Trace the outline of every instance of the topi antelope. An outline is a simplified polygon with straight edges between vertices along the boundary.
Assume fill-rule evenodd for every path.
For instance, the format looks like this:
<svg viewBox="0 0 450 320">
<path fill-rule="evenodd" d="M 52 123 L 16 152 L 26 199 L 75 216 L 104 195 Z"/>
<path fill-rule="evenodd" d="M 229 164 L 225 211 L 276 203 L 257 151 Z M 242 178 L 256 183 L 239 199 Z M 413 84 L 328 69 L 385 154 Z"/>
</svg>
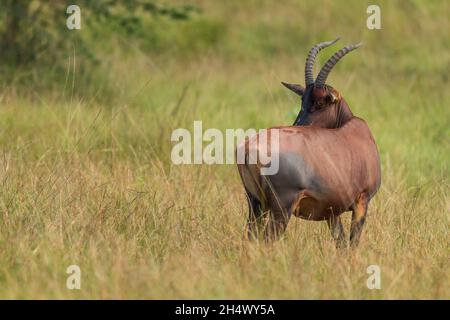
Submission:
<svg viewBox="0 0 450 320">
<path fill-rule="evenodd" d="M 331 70 L 340 59 L 361 45 L 349 45 L 335 53 L 321 69 L 315 81 L 313 77 L 313 66 L 315 58 L 319 51 L 335 43 L 339 38 L 333 41 L 325 42 L 316 45 L 309 51 L 305 66 L 305 88 L 298 84 L 282 84 L 302 97 L 301 110 L 293 125 L 270 128 L 244 141 L 237 149 L 237 153 L 242 152 L 245 156 L 245 163 L 237 165 L 249 201 L 249 214 L 247 228 L 249 238 L 253 238 L 262 227 L 262 222 L 266 212 L 268 218 L 263 233 L 266 240 L 275 239 L 285 231 L 291 215 L 313 221 L 326 220 L 332 235 L 339 247 L 346 246 L 345 234 L 340 218 L 343 212 L 352 211 L 350 238 L 351 245 L 357 245 L 365 220 L 369 202 L 377 191 L 381 183 L 379 154 L 373 137 L 365 121 L 353 115 L 347 103 L 337 90 L 325 83 Z M 260 170 L 265 166 L 259 161 L 249 162 L 249 154 L 254 151 L 259 155 L 262 151 L 256 141 L 269 141 L 274 129 L 278 131 L 279 142 L 277 150 L 264 151 L 278 154 L 279 168 L 277 174 L 265 175 Z M 270 149 L 270 144 L 263 144 L 264 148 Z"/>
</svg>

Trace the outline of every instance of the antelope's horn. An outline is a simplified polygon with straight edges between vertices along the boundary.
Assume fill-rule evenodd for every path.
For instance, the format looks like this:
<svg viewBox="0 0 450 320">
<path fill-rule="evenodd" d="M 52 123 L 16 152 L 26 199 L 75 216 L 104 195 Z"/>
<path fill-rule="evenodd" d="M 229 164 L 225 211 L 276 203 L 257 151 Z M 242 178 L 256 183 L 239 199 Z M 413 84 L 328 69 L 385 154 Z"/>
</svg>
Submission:
<svg viewBox="0 0 450 320">
<path fill-rule="evenodd" d="M 326 80 L 333 67 L 335 66 L 340 59 L 348 53 L 358 48 L 363 44 L 360 43 L 358 44 L 350 45 L 343 48 L 334 54 L 326 63 L 321 69 L 318 76 L 317 77 L 315 83 L 315 87 L 319 88 L 323 88 L 326 82 Z"/>
<path fill-rule="evenodd" d="M 313 69 L 315 58 L 319 51 L 337 42 L 340 38 L 339 37 L 332 41 L 324 42 L 317 44 L 313 47 L 310 50 L 307 57 L 305 64 L 305 82 L 306 86 L 313 84 L 314 84 Z"/>
</svg>

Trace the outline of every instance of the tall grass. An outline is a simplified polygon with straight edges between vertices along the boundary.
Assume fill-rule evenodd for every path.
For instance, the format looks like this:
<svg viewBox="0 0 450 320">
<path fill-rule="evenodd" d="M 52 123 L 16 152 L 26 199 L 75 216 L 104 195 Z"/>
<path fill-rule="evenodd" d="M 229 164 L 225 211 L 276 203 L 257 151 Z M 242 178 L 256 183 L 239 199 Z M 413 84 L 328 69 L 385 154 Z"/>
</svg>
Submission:
<svg viewBox="0 0 450 320">
<path fill-rule="evenodd" d="M 282 5 L 271 1 L 196 1 L 204 13 L 189 21 L 173 24 L 163 20 L 149 21 L 149 44 L 134 45 L 117 36 L 93 45 L 102 55 L 102 64 L 89 75 L 73 69 L 73 59 L 68 62 L 67 84 L 48 90 L 29 88 L 4 87 L 0 97 L 0 213 L 0 298 L 16 298 L 365 298 L 450 298 L 449 259 L 450 185 L 449 181 L 450 119 L 448 87 L 448 2 L 381 1 L 382 31 L 368 31 L 365 26 L 367 1 L 323 1 L 319 4 L 288 1 Z M 192 129 L 193 120 L 202 120 L 204 128 L 259 128 L 292 123 L 300 101 L 280 86 L 279 81 L 303 82 L 303 64 L 307 51 L 312 44 L 338 36 L 342 37 L 340 46 L 362 40 L 365 46 L 347 57 L 334 69 L 329 81 L 346 99 L 355 114 L 366 119 L 377 141 L 382 160 L 382 187 L 371 203 L 360 246 L 355 250 L 336 250 L 325 224 L 292 219 L 284 238 L 271 245 L 246 242 L 243 237 L 247 206 L 236 168 L 229 165 L 175 166 L 170 163 L 170 133 L 177 127 Z M 72 264 L 80 265 L 82 275 L 81 290 L 67 290 L 65 269 Z M 366 268 L 373 263 L 381 267 L 382 290 L 368 290 Z M 337 49 L 337 45 L 320 53 L 318 67 Z M 344 215 L 346 231 L 349 226 L 349 213 Z"/>
</svg>

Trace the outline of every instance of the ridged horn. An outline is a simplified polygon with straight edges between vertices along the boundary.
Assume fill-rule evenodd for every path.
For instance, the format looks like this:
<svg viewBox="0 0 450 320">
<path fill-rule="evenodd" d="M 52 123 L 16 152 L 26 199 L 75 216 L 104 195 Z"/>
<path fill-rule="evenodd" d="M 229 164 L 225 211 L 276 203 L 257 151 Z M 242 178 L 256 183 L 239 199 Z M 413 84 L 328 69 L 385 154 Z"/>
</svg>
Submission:
<svg viewBox="0 0 450 320">
<path fill-rule="evenodd" d="M 340 59 L 348 53 L 358 48 L 363 44 L 361 43 L 358 44 L 350 45 L 343 48 L 334 54 L 326 63 L 321 69 L 318 76 L 317 77 L 315 83 L 315 87 L 320 88 L 324 87 L 327 78 L 330 72 Z"/>
<path fill-rule="evenodd" d="M 310 50 L 307 57 L 305 64 L 305 82 L 306 86 L 313 84 L 314 84 L 313 67 L 316 55 L 324 48 L 328 47 L 337 42 L 340 38 L 339 37 L 332 41 L 324 42 L 317 44 L 313 47 Z"/>
</svg>

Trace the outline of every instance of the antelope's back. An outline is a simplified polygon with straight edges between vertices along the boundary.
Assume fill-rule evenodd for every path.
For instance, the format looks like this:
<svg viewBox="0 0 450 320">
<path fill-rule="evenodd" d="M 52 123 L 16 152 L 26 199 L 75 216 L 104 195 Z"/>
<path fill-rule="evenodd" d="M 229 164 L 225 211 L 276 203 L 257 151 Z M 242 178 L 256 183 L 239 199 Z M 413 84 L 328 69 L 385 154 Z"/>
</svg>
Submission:
<svg viewBox="0 0 450 320">
<path fill-rule="evenodd" d="M 261 164 L 252 164 L 238 165 L 240 174 L 246 189 L 261 201 L 276 197 L 276 201 L 286 207 L 290 207 L 300 192 L 306 190 L 309 195 L 325 206 L 331 206 L 344 211 L 350 206 L 361 192 L 366 192 L 371 198 L 379 188 L 381 177 L 379 155 L 374 139 L 365 121 L 355 117 L 339 129 L 326 129 L 312 126 L 298 127 L 279 127 L 268 129 L 252 139 L 260 139 L 262 134 L 270 134 L 270 130 L 279 130 L 279 145 L 278 154 L 279 170 L 275 175 L 261 176 Z M 249 140 L 240 146 L 249 145 Z M 271 149 L 272 157 L 276 156 Z M 270 150 L 270 144 L 266 148 Z"/>
</svg>

